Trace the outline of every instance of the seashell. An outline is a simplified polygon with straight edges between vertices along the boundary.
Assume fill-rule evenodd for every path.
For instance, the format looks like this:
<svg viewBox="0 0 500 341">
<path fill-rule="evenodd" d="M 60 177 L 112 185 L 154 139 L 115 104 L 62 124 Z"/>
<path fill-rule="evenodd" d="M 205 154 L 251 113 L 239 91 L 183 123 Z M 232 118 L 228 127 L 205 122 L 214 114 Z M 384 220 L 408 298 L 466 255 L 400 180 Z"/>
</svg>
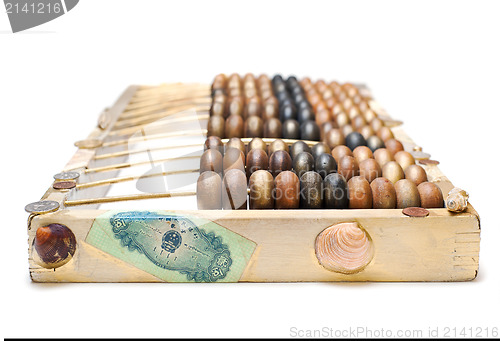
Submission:
<svg viewBox="0 0 500 341">
<path fill-rule="evenodd" d="M 446 206 L 449 211 L 454 212 L 461 212 L 465 210 L 467 208 L 469 195 L 466 191 L 459 188 L 455 187 L 449 193 L 445 201 Z"/>
<path fill-rule="evenodd" d="M 317 236 L 315 244 L 316 256 L 320 264 L 328 270 L 345 274 L 351 274 L 359 272 L 365 268 L 371 261 L 374 255 L 374 247 L 371 238 L 368 233 L 355 222 L 343 223 L 330 226 L 324 230 Z"/>
<path fill-rule="evenodd" d="M 72 231 L 67 226 L 60 224 L 50 224 L 50 225 L 38 228 L 33 242 L 32 255 L 33 260 L 42 267 L 50 269 L 59 267 L 69 262 L 75 253 L 76 249 L 76 238 Z"/>
</svg>

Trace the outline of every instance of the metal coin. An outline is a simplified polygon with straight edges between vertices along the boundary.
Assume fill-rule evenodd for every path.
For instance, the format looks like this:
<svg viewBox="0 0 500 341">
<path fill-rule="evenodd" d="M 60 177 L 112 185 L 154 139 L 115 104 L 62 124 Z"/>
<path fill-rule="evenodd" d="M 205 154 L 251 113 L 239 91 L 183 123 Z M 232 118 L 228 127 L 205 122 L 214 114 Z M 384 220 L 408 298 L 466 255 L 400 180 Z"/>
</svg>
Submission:
<svg viewBox="0 0 500 341">
<path fill-rule="evenodd" d="M 436 160 L 425 159 L 423 160 L 419 160 L 419 163 L 425 165 L 438 165 L 440 162 Z"/>
<path fill-rule="evenodd" d="M 79 178 L 80 174 L 77 172 L 70 171 L 68 172 L 64 172 L 56 174 L 53 176 L 55 180 L 60 180 L 58 181 L 65 180 L 75 180 Z"/>
<path fill-rule="evenodd" d="M 65 189 L 71 189 L 76 187 L 76 182 L 72 181 L 58 181 L 53 184 L 53 188 L 56 189 L 60 190 Z"/>
<path fill-rule="evenodd" d="M 403 215 L 404 214 L 411 217 L 425 217 L 429 215 L 429 211 L 427 209 L 418 207 L 408 207 L 402 210 Z"/>
<path fill-rule="evenodd" d="M 31 203 L 25 206 L 25 211 L 29 212 L 27 213 L 41 214 L 53 212 L 58 210 L 60 206 L 58 202 L 46 200 L 47 201 L 39 201 Z"/>
</svg>

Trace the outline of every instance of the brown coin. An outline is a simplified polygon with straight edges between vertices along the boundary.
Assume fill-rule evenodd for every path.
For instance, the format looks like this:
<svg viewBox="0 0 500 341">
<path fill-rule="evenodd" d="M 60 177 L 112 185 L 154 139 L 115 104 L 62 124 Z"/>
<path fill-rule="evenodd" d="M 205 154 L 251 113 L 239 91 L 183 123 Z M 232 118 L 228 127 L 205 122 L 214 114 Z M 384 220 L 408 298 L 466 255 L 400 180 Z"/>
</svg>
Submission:
<svg viewBox="0 0 500 341">
<path fill-rule="evenodd" d="M 436 160 L 424 159 L 423 160 L 419 160 L 419 163 L 422 164 L 426 165 L 429 164 L 434 165 L 438 165 L 440 162 Z"/>
<path fill-rule="evenodd" d="M 429 215 L 429 211 L 427 209 L 419 207 L 408 207 L 402 210 L 403 215 L 404 214 L 411 217 L 425 217 Z"/>
<path fill-rule="evenodd" d="M 72 181 L 59 181 L 61 182 L 56 182 L 53 184 L 53 188 L 56 189 L 60 190 L 65 189 L 71 189 L 76 187 L 76 182 Z"/>
</svg>

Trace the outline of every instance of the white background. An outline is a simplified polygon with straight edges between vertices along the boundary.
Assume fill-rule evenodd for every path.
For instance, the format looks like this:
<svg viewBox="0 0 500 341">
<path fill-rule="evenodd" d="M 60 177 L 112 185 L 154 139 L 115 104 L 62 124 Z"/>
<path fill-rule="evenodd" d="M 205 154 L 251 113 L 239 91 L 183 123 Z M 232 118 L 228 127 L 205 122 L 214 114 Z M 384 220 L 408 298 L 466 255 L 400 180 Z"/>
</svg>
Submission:
<svg viewBox="0 0 500 341">
<path fill-rule="evenodd" d="M 499 1 L 403 1 L 302 2 L 280 1 L 222 2 L 84 0 L 63 17 L 23 33 L 11 34 L 6 13 L 0 13 L 0 114 L 2 119 L 1 150 L 2 284 L 0 337 L 85 337 L 262 336 L 289 337 L 291 326 L 300 329 L 367 327 L 374 329 L 423 329 L 425 337 L 429 327 L 500 327 L 499 218 L 499 156 L 500 6 Z M 111 104 L 128 84 L 153 84 L 172 81 L 209 81 L 218 72 L 280 73 L 342 81 L 365 82 L 392 116 L 405 121 L 405 131 L 438 161 L 443 172 L 458 186 L 466 189 L 482 220 L 480 270 L 477 280 L 465 283 L 249 284 L 220 285 L 90 284 L 42 285 L 29 282 L 25 204 L 39 199 L 55 175 L 74 153 L 73 142 L 85 137 L 95 125 L 99 112 Z"/>
</svg>

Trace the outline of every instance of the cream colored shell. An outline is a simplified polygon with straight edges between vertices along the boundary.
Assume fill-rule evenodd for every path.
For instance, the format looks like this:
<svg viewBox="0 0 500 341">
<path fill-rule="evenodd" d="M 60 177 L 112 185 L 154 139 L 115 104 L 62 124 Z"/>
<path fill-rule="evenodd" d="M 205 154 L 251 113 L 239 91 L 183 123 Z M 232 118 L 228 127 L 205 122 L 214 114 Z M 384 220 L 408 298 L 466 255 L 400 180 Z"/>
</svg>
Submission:
<svg viewBox="0 0 500 341">
<path fill-rule="evenodd" d="M 364 269 L 371 261 L 374 255 L 374 249 L 372 241 L 367 232 L 358 226 L 357 222 L 351 222 L 347 223 L 342 223 L 330 226 L 324 230 L 317 236 L 315 245 L 316 255 L 320 264 L 327 269 L 331 271 L 347 274 L 357 273 Z"/>
</svg>

